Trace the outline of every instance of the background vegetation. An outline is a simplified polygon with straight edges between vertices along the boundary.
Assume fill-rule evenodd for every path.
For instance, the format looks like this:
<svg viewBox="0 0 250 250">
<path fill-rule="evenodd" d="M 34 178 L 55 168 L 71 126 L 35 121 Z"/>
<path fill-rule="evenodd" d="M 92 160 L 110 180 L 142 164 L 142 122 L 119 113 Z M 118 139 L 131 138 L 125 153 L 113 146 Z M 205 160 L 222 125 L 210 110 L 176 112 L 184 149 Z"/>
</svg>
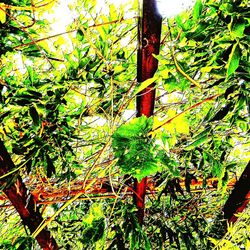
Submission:
<svg viewBox="0 0 250 250">
<path fill-rule="evenodd" d="M 249 160 L 249 43 L 250 23 L 249 2 L 245 0 L 198 0 L 192 9 L 163 21 L 161 51 L 156 57 L 159 62 L 159 68 L 153 79 L 142 83 L 136 83 L 137 15 L 137 4 L 130 3 L 118 9 L 111 4 L 100 10 L 94 1 L 76 1 L 70 5 L 74 18 L 63 35 L 51 35 L 50 24 L 46 19 L 46 14 L 58 6 L 55 1 L 45 1 L 14 0 L 0 2 L 0 136 L 16 166 L 15 173 L 19 173 L 29 189 L 34 191 L 40 188 L 70 190 L 76 182 L 81 182 L 85 192 L 80 199 L 68 203 L 62 211 L 63 204 L 71 197 L 64 195 L 57 203 L 38 206 L 46 219 L 58 213 L 47 226 L 62 249 L 212 249 L 234 249 L 249 248 L 249 209 L 242 215 L 243 219 L 226 233 L 226 223 L 221 212 L 228 195 L 227 185 L 232 177 L 239 177 Z M 1 201 L 0 249 L 37 249 L 37 245 L 15 211 L 7 201 Z M 125 191 L 129 186 L 133 177 L 141 178 L 150 174 L 157 188 L 147 196 L 144 226 L 140 227 L 137 221 L 133 200 Z M 150 118 L 135 118 L 135 95 L 153 81 L 156 81 L 157 98 L 154 116 Z M 94 183 L 103 177 L 111 184 L 110 191 L 112 197 L 99 194 L 87 194 L 94 190 Z M 191 182 L 200 178 L 204 181 L 202 191 L 191 192 Z M 206 179 L 216 177 L 219 183 L 214 190 L 207 190 Z M 185 178 L 185 186 L 180 185 L 180 178 Z M 233 233 L 236 227 L 238 234 Z"/>
</svg>

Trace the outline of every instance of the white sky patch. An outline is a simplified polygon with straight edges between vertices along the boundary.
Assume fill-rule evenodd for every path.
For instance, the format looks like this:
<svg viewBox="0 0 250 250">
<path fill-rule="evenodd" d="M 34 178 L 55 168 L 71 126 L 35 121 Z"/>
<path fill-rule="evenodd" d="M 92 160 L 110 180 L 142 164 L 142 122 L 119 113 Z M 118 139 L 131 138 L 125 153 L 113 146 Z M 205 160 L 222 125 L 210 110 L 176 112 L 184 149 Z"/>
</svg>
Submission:
<svg viewBox="0 0 250 250">
<path fill-rule="evenodd" d="M 194 5 L 194 4 L 196 0 L 156 0 L 160 14 L 164 17 L 171 17 L 176 15 L 189 8 Z M 122 5 L 132 4 L 133 1 L 129 0 L 97 0 L 97 5 L 100 6 L 100 10 L 101 10 L 105 12 L 109 9 L 106 7 L 108 4 L 114 4 L 117 8 L 122 7 Z M 140 1 L 144 1 L 142 0 L 137 0 Z"/>
<path fill-rule="evenodd" d="M 122 117 L 125 121 L 130 120 L 130 119 L 135 117 L 136 113 L 135 110 L 125 110 L 122 115 Z"/>
<path fill-rule="evenodd" d="M 163 17 L 171 17 L 177 15 L 183 11 L 189 8 L 194 5 L 195 1 L 196 0 L 157 0 L 158 8 L 158 9 L 160 13 Z"/>
<path fill-rule="evenodd" d="M 125 36 L 125 37 L 120 40 L 122 41 L 120 41 L 122 46 L 124 47 L 130 44 L 131 40 L 131 37 L 127 36 Z"/>
<path fill-rule="evenodd" d="M 129 3 L 127 2 L 132 2 L 128 0 L 97 0 L 96 6 L 97 5 L 99 7 L 101 8 L 99 9 L 108 9 L 107 7 L 109 4 L 113 4 L 117 7 L 121 7 L 119 6 Z"/>
<path fill-rule="evenodd" d="M 114 5 L 118 12 L 124 9 L 123 18 L 126 19 L 132 18 L 136 16 L 135 12 L 137 12 L 137 10 L 133 11 L 125 11 L 130 8 L 131 8 L 135 5 L 134 3 L 138 0 L 96 0 L 96 11 L 103 15 L 109 15 L 109 5 Z"/>
<path fill-rule="evenodd" d="M 51 22 L 51 34 L 61 33 L 66 31 L 66 27 L 73 22 L 74 18 L 76 18 L 74 11 L 68 7 L 69 2 L 71 6 L 74 5 L 74 1 L 63 0 L 59 0 L 57 5 L 52 8 L 51 12 L 47 12 L 42 16 Z M 158 7 L 160 14 L 164 17 L 172 17 L 189 8 L 195 3 L 195 0 L 157 0 Z M 101 12 L 105 15 L 108 15 L 109 11 L 109 4 L 113 4 L 117 9 L 121 8 L 126 5 L 132 7 L 134 0 L 96 0 L 95 8 Z M 124 18 L 129 18 L 130 13 L 124 13 Z"/>
<path fill-rule="evenodd" d="M 69 9 L 68 4 L 69 2 L 66 0 L 60 0 L 57 5 L 52 8 L 51 12 L 48 12 L 43 15 L 43 17 L 47 19 L 51 24 L 50 26 L 51 34 L 62 33 L 66 31 L 66 27 L 73 22 L 74 18 L 73 12 Z"/>
<path fill-rule="evenodd" d="M 93 127 L 99 126 L 101 127 L 105 125 L 106 123 L 107 125 L 108 120 L 106 118 L 99 116 L 87 116 L 89 117 L 85 117 L 84 122 L 87 124 L 85 125 L 89 125 Z"/>
</svg>

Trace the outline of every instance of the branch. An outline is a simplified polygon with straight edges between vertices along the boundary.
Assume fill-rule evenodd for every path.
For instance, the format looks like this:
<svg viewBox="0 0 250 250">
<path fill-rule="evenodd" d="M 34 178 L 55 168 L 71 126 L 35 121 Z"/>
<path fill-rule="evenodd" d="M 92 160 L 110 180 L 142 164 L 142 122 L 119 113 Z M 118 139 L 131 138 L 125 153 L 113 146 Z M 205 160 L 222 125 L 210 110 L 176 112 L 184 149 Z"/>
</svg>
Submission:
<svg viewBox="0 0 250 250">
<path fill-rule="evenodd" d="M 198 82 L 193 79 L 187 74 L 183 71 L 179 65 L 173 52 L 172 50 L 172 55 L 174 62 L 175 65 L 178 72 L 181 74 L 188 80 L 196 86 L 200 88 L 202 88 L 202 87 Z"/>
<path fill-rule="evenodd" d="M 72 29 L 74 30 L 67 31 L 53 35 L 43 38 L 37 40 L 33 40 L 30 42 L 19 45 L 13 48 L 14 49 L 18 49 L 22 47 L 28 46 L 32 44 L 37 43 L 54 38 L 59 36 L 76 32 L 79 29 Z M 115 24 L 123 21 L 130 20 L 131 18 L 126 19 L 122 18 L 116 20 L 103 23 L 95 24 L 92 25 L 87 28 L 87 29 L 94 28 L 107 25 L 110 24 Z M 137 17 L 133 17 L 132 19 L 133 19 Z"/>
<path fill-rule="evenodd" d="M 204 103 L 208 102 L 220 96 L 222 94 L 217 94 L 215 95 L 205 99 L 200 102 L 193 105 L 182 112 L 178 114 L 164 122 L 160 125 L 154 129 L 148 134 L 150 134 L 161 128 L 165 125 L 172 122 L 173 120 L 182 115 L 190 110 L 191 110 L 203 104 Z"/>
</svg>

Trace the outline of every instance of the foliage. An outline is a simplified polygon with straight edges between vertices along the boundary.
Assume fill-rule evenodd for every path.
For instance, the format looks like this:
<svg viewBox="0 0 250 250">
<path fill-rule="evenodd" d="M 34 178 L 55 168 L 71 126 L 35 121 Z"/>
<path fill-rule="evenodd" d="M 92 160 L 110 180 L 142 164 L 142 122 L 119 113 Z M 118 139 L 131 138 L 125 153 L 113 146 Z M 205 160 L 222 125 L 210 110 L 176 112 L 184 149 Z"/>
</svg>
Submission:
<svg viewBox="0 0 250 250">
<path fill-rule="evenodd" d="M 128 123 L 122 125 L 114 132 L 113 136 L 113 140 L 112 144 L 115 156 L 118 158 L 117 164 L 121 169 L 124 174 L 130 174 L 136 178 L 140 181 L 143 177 L 154 174 L 158 171 L 161 171 L 160 156 L 163 158 L 162 152 L 158 150 L 154 144 L 154 140 L 148 136 L 148 135 L 152 128 L 153 122 L 152 118 L 146 118 L 146 116 L 142 116 L 138 118 L 135 118 Z"/>
<path fill-rule="evenodd" d="M 77 204 L 64 212 L 64 214 L 62 214 L 53 222 L 52 226 L 52 230 L 56 230 L 53 232 L 60 237 L 57 238 L 58 243 L 64 245 L 66 249 L 78 248 L 80 249 L 84 248 L 87 249 L 96 244 L 96 242 L 101 241 L 105 231 L 105 220 L 104 215 L 102 211 L 102 205 L 99 203 L 87 203 L 85 204 Z M 78 232 L 76 238 L 76 232 Z"/>
<path fill-rule="evenodd" d="M 250 223 L 249 206 L 243 213 L 239 214 L 238 213 L 239 218 L 235 225 L 228 225 L 228 229 L 227 232 L 222 239 L 217 240 L 213 238 L 209 240 L 214 244 L 214 248 L 212 249 L 242 249 L 244 246 L 244 249 L 248 249 L 250 245 L 249 235 L 250 229 L 249 231 Z"/>
<path fill-rule="evenodd" d="M 139 224 L 135 215 L 135 208 L 133 205 L 129 204 L 124 205 L 120 203 L 116 205 L 120 208 L 114 215 L 115 220 L 118 220 L 118 223 L 114 224 L 111 228 L 109 236 L 112 236 L 110 243 L 107 249 L 142 249 L 140 248 L 147 249 L 151 249 L 151 245 L 147 236 Z M 122 218 L 122 221 L 119 219 Z"/>
<path fill-rule="evenodd" d="M 136 83 L 136 68 L 137 4 L 124 5 L 118 9 L 112 4 L 100 11 L 94 1 L 74 1 L 70 6 L 75 18 L 62 34 L 49 34 L 49 22 L 45 18 L 47 13 L 57 9 L 56 1 L 34 1 L 35 7 L 28 0 L 0 2 L 0 137 L 7 147 L 15 164 L 25 183 L 34 191 L 37 187 L 59 187 L 69 189 L 80 180 L 94 180 L 100 177 L 108 176 L 114 198 L 102 199 L 98 196 L 87 196 L 92 187 L 85 188 L 87 200 L 77 200 L 60 213 L 50 224 L 49 228 L 63 249 L 81 248 L 98 249 L 158 249 L 209 249 L 215 241 L 215 234 L 220 230 L 217 240 L 221 239 L 226 228 L 220 210 L 228 196 L 227 181 L 234 175 L 239 176 L 249 158 L 249 32 L 250 28 L 248 0 L 198 0 L 193 8 L 163 22 L 161 52 L 155 56 L 159 62 L 159 68 L 154 77 L 140 84 Z M 156 193 L 147 196 L 145 222 L 142 229 L 137 222 L 131 198 L 121 191 L 132 185 L 124 177 L 126 173 L 140 179 L 150 174 L 156 184 Z M 16 249 L 34 243 L 14 212 L 5 206 L 0 216 L 4 222 L 1 226 L 0 248 Z M 153 118 L 126 116 L 135 110 L 135 94 L 156 80 L 156 97 L 155 112 Z M 69 197 L 65 196 L 55 205 L 39 205 L 44 217 L 49 219 Z M 191 181 L 198 178 L 204 179 L 203 190 L 193 194 L 190 189 Z M 206 179 L 210 177 L 218 177 L 219 184 L 216 191 L 206 190 Z M 222 246 L 230 246 L 228 239 L 236 247 L 246 243 L 229 228 L 236 238 L 224 239 Z M 180 187 L 179 177 L 185 178 L 185 188 Z M 8 9 L 3 3 L 8 3 Z"/>
<path fill-rule="evenodd" d="M 140 180 L 147 175 L 155 173 L 158 169 L 158 166 L 155 157 L 153 148 L 153 144 L 151 140 L 148 136 L 148 134 L 152 127 L 152 118 L 147 119 L 145 116 L 139 118 L 135 118 L 128 123 L 123 125 L 117 129 L 113 135 L 113 140 L 112 144 L 115 155 L 118 159 L 117 165 L 121 168 L 124 173 L 130 174 Z"/>
<path fill-rule="evenodd" d="M 249 57 L 249 38 L 248 33 L 249 25 L 247 21 L 248 14 L 245 7 L 246 3 L 239 1 L 222 1 L 223 3 L 212 1 L 197 1 L 196 5 L 191 13 L 185 12 L 173 19 L 168 21 L 168 29 L 174 42 L 168 43 L 162 54 L 163 55 L 157 56 L 161 65 L 158 73 L 162 80 L 162 84 L 167 91 L 182 90 L 188 101 L 188 105 L 195 103 L 198 100 L 205 100 L 214 94 L 220 94 L 214 105 L 202 104 L 205 107 L 199 107 L 191 110 L 188 116 L 189 122 L 192 126 L 189 135 L 184 140 L 180 140 L 176 145 L 181 148 L 182 154 L 178 156 L 190 170 L 203 171 L 205 176 L 213 175 L 218 177 L 220 181 L 219 187 L 225 186 L 228 178 L 228 170 L 233 167 L 230 152 L 235 145 L 233 141 L 237 140 L 243 144 L 247 142 L 243 139 L 248 130 L 248 109 L 246 108 L 249 102 L 249 92 L 247 85 L 249 78 L 247 67 L 249 66 L 247 62 Z M 195 81 L 199 81 L 202 87 L 201 93 L 196 88 L 190 89 L 190 82 L 187 76 L 191 76 Z M 187 107 L 186 103 L 181 105 L 177 108 L 185 111 Z M 179 66 L 185 73 L 184 75 L 180 73 Z M 238 27 L 236 32 L 234 27 Z M 173 37 L 177 37 L 176 41 Z M 212 167 L 207 168 L 208 165 Z"/>
</svg>

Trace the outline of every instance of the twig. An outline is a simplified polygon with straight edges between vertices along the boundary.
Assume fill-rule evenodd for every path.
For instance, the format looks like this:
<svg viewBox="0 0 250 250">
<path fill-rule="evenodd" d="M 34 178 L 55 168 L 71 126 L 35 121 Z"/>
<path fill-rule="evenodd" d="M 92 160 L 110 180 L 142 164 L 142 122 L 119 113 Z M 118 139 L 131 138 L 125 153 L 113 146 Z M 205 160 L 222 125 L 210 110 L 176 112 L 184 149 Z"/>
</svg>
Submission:
<svg viewBox="0 0 250 250">
<path fill-rule="evenodd" d="M 185 113 L 201 105 L 206 102 L 210 101 L 216 98 L 222 94 L 217 94 L 215 95 L 214 95 L 203 100 L 202 101 L 195 104 L 188 108 L 182 112 L 178 114 L 164 122 L 160 125 L 151 131 L 150 134 L 153 132 L 154 132 L 167 124 L 172 122 L 175 119 Z"/>
</svg>

